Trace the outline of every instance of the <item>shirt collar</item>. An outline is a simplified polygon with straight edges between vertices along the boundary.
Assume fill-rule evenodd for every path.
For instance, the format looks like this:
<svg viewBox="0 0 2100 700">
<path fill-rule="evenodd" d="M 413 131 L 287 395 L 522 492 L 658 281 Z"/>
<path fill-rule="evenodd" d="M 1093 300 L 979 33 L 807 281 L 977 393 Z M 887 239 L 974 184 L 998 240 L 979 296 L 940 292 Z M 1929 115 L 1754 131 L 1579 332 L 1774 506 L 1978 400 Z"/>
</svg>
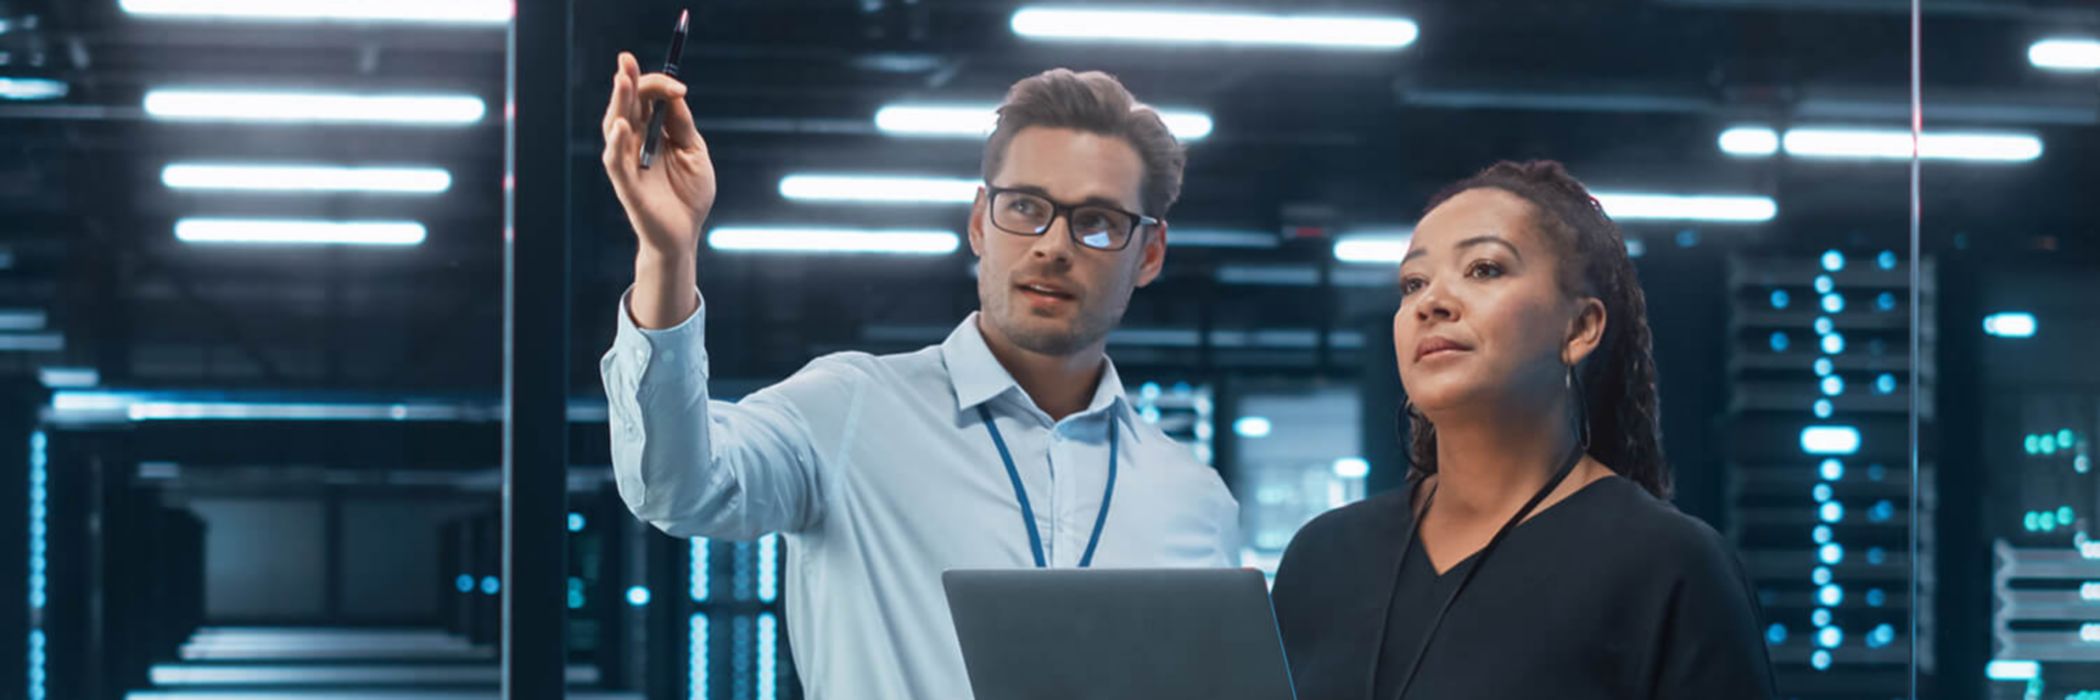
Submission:
<svg viewBox="0 0 2100 700">
<path fill-rule="evenodd" d="M 978 325 L 980 314 L 973 311 L 940 346 L 943 361 L 949 373 L 959 410 L 968 411 L 1009 391 L 1025 395 L 1022 389 L 991 352 Z M 1114 363 L 1104 356 L 1104 371 L 1087 408 L 1081 414 L 1107 413 L 1121 418 L 1127 423 L 1133 421 L 1130 406 Z M 1140 431 L 1130 430 L 1133 437 Z"/>
</svg>

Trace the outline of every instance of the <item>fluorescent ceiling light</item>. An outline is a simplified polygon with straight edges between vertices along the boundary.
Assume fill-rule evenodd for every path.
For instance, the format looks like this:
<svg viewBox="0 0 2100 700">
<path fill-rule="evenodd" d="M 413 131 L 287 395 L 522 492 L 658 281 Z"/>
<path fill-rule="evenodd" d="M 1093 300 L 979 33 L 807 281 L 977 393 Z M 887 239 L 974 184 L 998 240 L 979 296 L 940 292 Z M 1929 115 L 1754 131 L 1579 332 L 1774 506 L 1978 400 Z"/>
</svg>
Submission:
<svg viewBox="0 0 2100 700">
<path fill-rule="evenodd" d="M 1762 196 L 1657 194 L 1618 192 L 1592 192 L 1607 214 L 1617 220 L 1660 220 L 1738 222 L 1768 222 L 1776 216 L 1778 206 L 1772 198 Z"/>
<path fill-rule="evenodd" d="M 891 135 L 983 138 L 987 137 L 997 124 L 997 105 L 986 103 L 966 104 L 899 104 L 882 107 L 875 115 L 876 127 L 883 132 Z M 1194 141 L 1207 137 L 1213 129 L 1213 121 L 1207 114 L 1192 110 L 1155 108 L 1170 132 L 1181 141 Z"/>
<path fill-rule="evenodd" d="M 1754 127 L 1734 127 L 1723 132 L 1718 141 L 1720 148 L 1728 154 L 1740 156 L 1770 156 L 1782 149 L 1790 156 L 1809 158 L 1908 160 L 1913 152 L 1911 132 L 1901 129 L 1839 128 L 1794 128 L 1780 134 L 1768 128 Z M 2024 162 L 2038 159 L 2044 150 L 2042 140 L 2034 135 L 2006 132 L 1935 132 L 1923 134 L 1918 143 L 1919 156 L 1924 159 L 1993 162 Z"/>
<path fill-rule="evenodd" d="M 1773 129 L 1758 127 L 1738 127 L 1725 130 L 1719 137 L 1719 145 L 1724 152 L 1732 155 L 1753 156 L 1767 156 L 1775 154 L 1779 150 L 1780 144 L 1779 136 Z"/>
<path fill-rule="evenodd" d="M 1333 253 L 1336 259 L 1341 262 L 1396 264 L 1402 262 L 1411 241 L 1411 235 L 1359 235 L 1344 236 L 1336 240 L 1333 247 Z"/>
<path fill-rule="evenodd" d="M 1168 226 L 1168 246 L 1173 247 L 1204 247 L 1273 249 L 1280 245 L 1279 237 L 1273 233 L 1258 231 L 1207 229 L 1192 229 L 1186 230 Z"/>
<path fill-rule="evenodd" d="M 422 224 L 414 221 L 334 221 L 294 219 L 187 218 L 176 221 L 175 232 L 177 239 L 191 243 L 215 243 L 389 245 L 417 245 L 425 239 L 426 231 Z"/>
<path fill-rule="evenodd" d="M 47 388 L 84 388 L 96 386 L 99 382 L 99 372 L 92 368 L 68 367 L 40 367 L 38 370 L 40 382 Z"/>
<path fill-rule="evenodd" d="M 485 104 L 478 96 L 451 94 L 362 94 L 240 89 L 159 88 L 147 91 L 143 107 L 151 118 L 174 121 L 238 121 L 300 123 L 463 125 L 480 122 L 485 112 Z"/>
<path fill-rule="evenodd" d="M 0 331 L 34 331 L 43 330 L 47 323 L 47 313 L 39 309 L 0 309 Z"/>
<path fill-rule="evenodd" d="M 974 202 L 980 183 L 975 179 L 906 176 L 868 175 L 792 174 L 782 178 L 778 185 L 781 196 L 789 200 L 804 201 L 897 204 L 938 203 L 965 204 Z"/>
<path fill-rule="evenodd" d="M 0 99 L 15 100 L 50 100 L 64 98 L 70 90 L 67 83 L 57 80 L 37 78 L 14 78 L 0 77 Z"/>
<path fill-rule="evenodd" d="M 2086 38 L 2057 38 L 2038 41 L 2030 46 L 2028 56 L 2030 63 L 2039 68 L 2062 71 L 2100 71 L 2100 39 Z"/>
<path fill-rule="evenodd" d="M 1228 44 L 1392 51 L 1406 47 L 1420 36 L 1417 23 L 1405 18 L 1111 9 L 1079 7 L 1026 7 L 1015 12 L 1009 25 L 1018 36 L 1044 40 L 1178 44 Z"/>
<path fill-rule="evenodd" d="M 446 169 L 430 167 L 373 167 L 363 166 L 177 163 L 166 166 L 161 175 L 162 183 L 173 190 L 244 190 L 282 192 L 302 191 L 440 194 L 450 189 L 451 177 Z"/>
<path fill-rule="evenodd" d="M 952 253 L 960 247 L 960 238 L 951 231 L 920 229 L 858 229 L 811 227 L 723 226 L 712 230 L 708 237 L 708 245 L 715 250 L 738 252 L 855 253 L 881 253 L 935 255 Z"/>
<path fill-rule="evenodd" d="M 508 23 L 512 16 L 512 2 L 504 0 L 121 0 L 120 7 L 127 13 L 138 17 L 291 21 L 398 22 L 499 25 Z"/>
</svg>

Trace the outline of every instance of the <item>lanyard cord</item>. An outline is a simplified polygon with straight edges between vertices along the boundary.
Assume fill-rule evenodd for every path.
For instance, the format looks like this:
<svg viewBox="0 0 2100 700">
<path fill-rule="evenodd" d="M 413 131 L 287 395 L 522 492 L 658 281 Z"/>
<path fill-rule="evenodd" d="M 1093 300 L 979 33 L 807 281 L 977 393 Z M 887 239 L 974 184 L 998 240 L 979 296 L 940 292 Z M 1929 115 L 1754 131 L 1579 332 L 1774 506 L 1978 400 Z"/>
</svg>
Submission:
<svg viewBox="0 0 2100 700">
<path fill-rule="evenodd" d="M 1032 507 L 1012 456 L 987 407 L 980 403 L 978 411 L 1001 457 L 1018 501 L 1036 568 L 1047 568 L 1047 563 Z M 1098 545 L 1112 501 L 1118 466 L 1118 428 L 1116 418 L 1113 414 L 1107 416 L 1109 457 L 1107 478 L 1101 505 L 1086 548 L 1078 564 L 1078 568 L 1088 568 Z"/>
<path fill-rule="evenodd" d="M 1504 524 L 1478 553 L 1470 567 L 1462 573 L 1458 583 L 1439 607 L 1431 621 L 1394 697 L 1397 700 L 1404 698 L 1424 659 L 1429 646 L 1446 615 L 1466 586 L 1485 564 L 1488 558 L 1506 535 L 1525 519 L 1572 471 L 1585 453 L 1579 444 L 1544 486 L 1515 514 Z M 1433 487 L 1415 516 L 1401 559 L 1403 569 L 1406 558 L 1418 539 L 1422 519 L 1433 501 L 1436 491 Z"/>
</svg>

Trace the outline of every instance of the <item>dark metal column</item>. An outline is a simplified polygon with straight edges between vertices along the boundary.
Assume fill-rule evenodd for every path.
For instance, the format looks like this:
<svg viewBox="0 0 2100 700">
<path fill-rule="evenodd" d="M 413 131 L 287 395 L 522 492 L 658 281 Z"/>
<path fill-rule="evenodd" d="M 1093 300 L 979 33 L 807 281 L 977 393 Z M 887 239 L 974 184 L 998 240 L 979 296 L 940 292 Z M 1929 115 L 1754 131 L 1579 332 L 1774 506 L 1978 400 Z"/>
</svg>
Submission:
<svg viewBox="0 0 2100 700">
<path fill-rule="evenodd" d="M 505 274 L 504 456 L 502 616 L 503 697 L 509 700 L 554 700 L 564 697 L 566 573 L 567 358 L 569 313 L 569 190 L 567 156 L 571 0 L 518 0 L 508 43 L 506 151 Z"/>
</svg>

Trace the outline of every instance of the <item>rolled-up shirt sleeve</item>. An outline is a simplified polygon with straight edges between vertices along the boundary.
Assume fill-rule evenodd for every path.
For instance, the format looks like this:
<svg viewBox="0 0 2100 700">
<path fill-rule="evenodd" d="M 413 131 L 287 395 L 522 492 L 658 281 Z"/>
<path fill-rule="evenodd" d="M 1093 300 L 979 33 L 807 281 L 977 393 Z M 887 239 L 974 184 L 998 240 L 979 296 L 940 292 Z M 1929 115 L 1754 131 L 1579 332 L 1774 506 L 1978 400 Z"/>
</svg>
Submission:
<svg viewBox="0 0 2100 700">
<path fill-rule="evenodd" d="M 838 435 L 837 424 L 850 418 L 837 407 L 858 403 L 845 401 L 857 388 L 850 363 L 832 358 L 816 360 L 788 380 L 731 403 L 710 399 L 704 334 L 705 302 L 680 325 L 660 330 L 640 329 L 629 313 L 629 291 L 621 297 L 614 343 L 599 364 L 607 396 L 611 452 L 617 491 L 634 515 L 673 536 L 746 540 L 774 532 L 794 532 L 813 527 L 822 516 L 824 463 L 833 445 L 819 445 L 815 435 Z"/>
</svg>

